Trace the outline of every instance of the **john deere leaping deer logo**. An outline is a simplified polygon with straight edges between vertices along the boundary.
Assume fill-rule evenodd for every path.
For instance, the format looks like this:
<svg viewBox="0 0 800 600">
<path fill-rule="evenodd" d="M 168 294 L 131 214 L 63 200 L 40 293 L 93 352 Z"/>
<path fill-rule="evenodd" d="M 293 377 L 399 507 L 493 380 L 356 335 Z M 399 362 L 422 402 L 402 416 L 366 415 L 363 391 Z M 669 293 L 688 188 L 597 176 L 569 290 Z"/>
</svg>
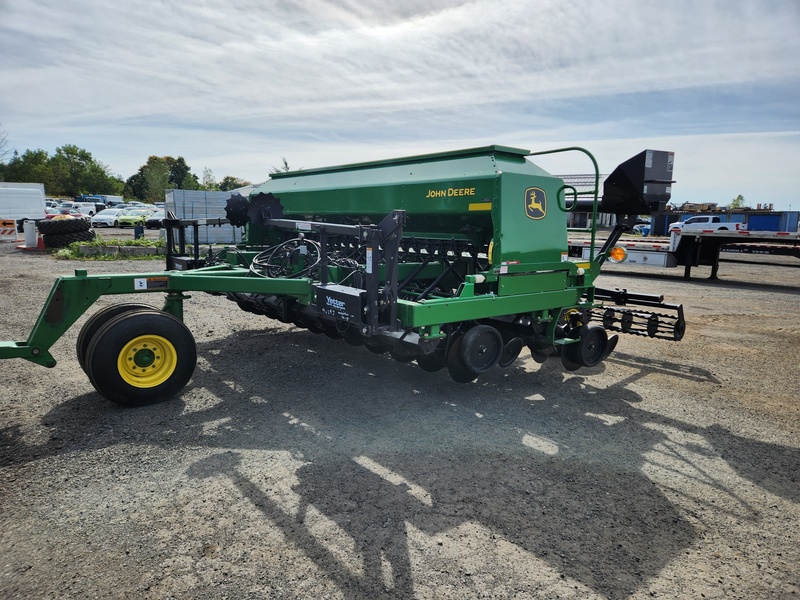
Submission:
<svg viewBox="0 0 800 600">
<path fill-rule="evenodd" d="M 546 192 L 540 188 L 532 187 L 525 190 L 525 211 L 527 217 L 536 220 L 543 219 L 546 215 L 547 204 L 546 201 Z"/>
</svg>

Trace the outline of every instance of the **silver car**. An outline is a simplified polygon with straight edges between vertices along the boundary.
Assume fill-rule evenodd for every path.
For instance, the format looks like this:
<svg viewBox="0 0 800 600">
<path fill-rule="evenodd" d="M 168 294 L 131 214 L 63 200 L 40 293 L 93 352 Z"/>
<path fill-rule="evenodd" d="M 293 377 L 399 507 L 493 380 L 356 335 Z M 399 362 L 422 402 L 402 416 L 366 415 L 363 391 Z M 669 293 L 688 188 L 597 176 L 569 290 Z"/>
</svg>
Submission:
<svg viewBox="0 0 800 600">
<path fill-rule="evenodd" d="M 93 227 L 118 227 L 118 218 L 124 211 L 124 209 L 109 208 L 111 209 L 105 209 L 92 216 L 91 223 Z"/>
</svg>

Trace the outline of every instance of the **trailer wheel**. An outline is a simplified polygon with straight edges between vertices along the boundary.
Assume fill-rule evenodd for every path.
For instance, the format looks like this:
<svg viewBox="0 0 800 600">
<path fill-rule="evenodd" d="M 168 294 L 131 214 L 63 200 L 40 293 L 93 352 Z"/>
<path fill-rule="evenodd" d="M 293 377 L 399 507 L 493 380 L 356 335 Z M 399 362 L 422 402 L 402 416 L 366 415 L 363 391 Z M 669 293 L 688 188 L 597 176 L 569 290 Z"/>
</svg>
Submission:
<svg viewBox="0 0 800 600">
<path fill-rule="evenodd" d="M 503 342 L 502 337 L 498 330 L 488 325 L 478 325 L 468 330 L 461 339 L 460 350 L 461 357 L 466 368 L 477 375 L 485 373 L 497 365 L 503 351 Z"/>
<path fill-rule="evenodd" d="M 78 360 L 82 369 L 86 372 L 86 359 L 87 351 L 90 341 L 103 325 L 113 318 L 123 313 L 142 310 L 155 310 L 153 306 L 137 303 L 122 303 L 107 307 L 93 314 L 86 322 L 81 329 L 77 339 L 76 350 Z"/>
<path fill-rule="evenodd" d="M 127 406 L 138 406 L 166 400 L 181 390 L 190 379 L 196 364 L 196 346 L 192 334 L 180 320 L 164 312 L 154 310 L 129 312 L 114 317 L 99 329 L 89 342 L 86 358 L 87 372 L 95 389 L 112 402 Z"/>
</svg>

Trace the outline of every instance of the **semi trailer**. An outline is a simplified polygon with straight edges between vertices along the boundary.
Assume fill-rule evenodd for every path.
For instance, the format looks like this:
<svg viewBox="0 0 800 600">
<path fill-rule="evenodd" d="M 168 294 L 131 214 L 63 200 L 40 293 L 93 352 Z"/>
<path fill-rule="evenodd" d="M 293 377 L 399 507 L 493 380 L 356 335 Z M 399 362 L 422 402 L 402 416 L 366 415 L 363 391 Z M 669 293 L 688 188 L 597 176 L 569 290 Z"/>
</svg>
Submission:
<svg viewBox="0 0 800 600">
<path fill-rule="evenodd" d="M 605 182 L 601 197 L 596 159 L 583 148 L 568 148 L 538 152 L 496 145 L 470 149 L 274 174 L 246 197 L 235 193 L 227 202 L 225 219 L 200 221 L 166 217 L 167 254 L 164 272 L 94 276 L 81 269 L 56 281 L 27 340 L 0 342 L 0 358 L 22 358 L 47 367 L 56 366 L 49 348 L 103 295 L 156 293 L 165 297 L 161 311 L 139 302 L 114 304 L 91 315 L 77 336 L 77 360 L 98 392 L 113 402 L 130 406 L 165 400 L 177 394 L 190 380 L 198 358 L 194 338 L 182 319 L 186 292 L 209 292 L 258 318 L 274 319 L 408 362 L 427 372 L 445 370 L 458 384 L 471 382 L 495 368 L 509 367 L 525 350 L 538 362 L 557 358 L 568 371 L 596 366 L 615 349 L 619 332 L 679 342 L 686 328 L 682 305 L 666 304 L 661 296 L 595 287 L 603 262 L 614 259 L 618 239 L 638 222 L 639 216 L 661 210 L 670 198 L 674 157 L 672 152 L 646 150 L 620 165 Z M 533 163 L 534 157 L 564 152 L 577 152 L 592 164 L 596 182 L 592 192 L 580 192 Z M 227 222 L 243 230 L 242 242 L 201 254 L 199 244 L 188 245 L 186 233 Z M 567 212 L 588 209 L 593 216 L 586 232 L 592 241 L 587 258 L 569 256 Z M 594 246 L 599 211 L 616 213 L 618 224 L 599 249 Z"/>
</svg>

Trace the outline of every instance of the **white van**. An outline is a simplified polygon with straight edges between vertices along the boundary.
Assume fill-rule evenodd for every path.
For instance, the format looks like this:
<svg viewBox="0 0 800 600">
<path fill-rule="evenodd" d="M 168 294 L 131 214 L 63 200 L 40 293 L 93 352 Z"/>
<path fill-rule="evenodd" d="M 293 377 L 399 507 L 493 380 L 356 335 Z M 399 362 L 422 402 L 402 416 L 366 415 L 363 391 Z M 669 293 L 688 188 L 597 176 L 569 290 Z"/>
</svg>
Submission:
<svg viewBox="0 0 800 600">
<path fill-rule="evenodd" d="M 23 224 L 25 220 L 32 220 L 37 221 L 45 218 L 45 206 L 44 193 L 41 184 L 27 184 L 32 187 L 20 187 L 24 184 L 0 182 L 0 220 L 12 220 L 16 221 L 18 232 L 23 232 Z"/>
</svg>

